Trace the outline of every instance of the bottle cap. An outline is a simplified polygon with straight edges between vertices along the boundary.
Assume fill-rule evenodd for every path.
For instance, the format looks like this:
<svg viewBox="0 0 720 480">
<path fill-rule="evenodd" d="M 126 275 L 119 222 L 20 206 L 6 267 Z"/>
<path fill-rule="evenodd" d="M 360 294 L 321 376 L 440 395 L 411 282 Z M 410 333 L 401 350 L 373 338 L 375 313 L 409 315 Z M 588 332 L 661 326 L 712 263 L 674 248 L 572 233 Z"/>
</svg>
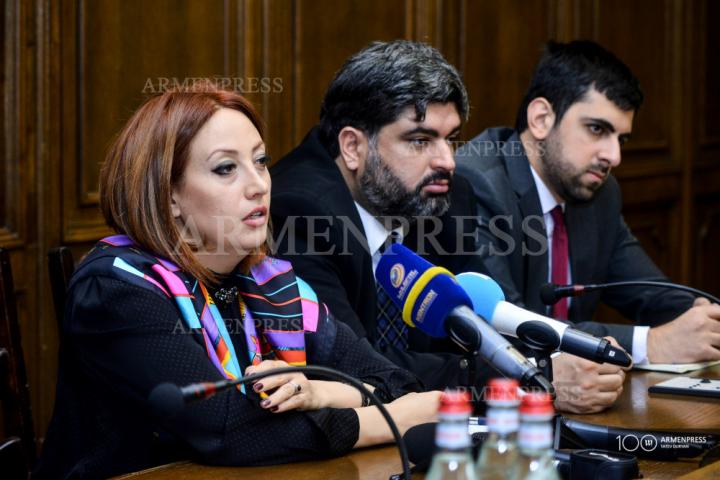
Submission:
<svg viewBox="0 0 720 480">
<path fill-rule="evenodd" d="M 487 388 L 487 395 L 486 400 L 488 404 L 513 404 L 517 405 L 520 401 L 518 391 L 519 384 L 517 380 L 502 378 L 497 378 L 489 380 Z"/>
<path fill-rule="evenodd" d="M 472 411 L 472 407 L 470 401 L 470 395 L 467 391 L 457 390 L 447 390 L 443 392 L 440 402 L 439 414 L 464 414 L 469 415 Z"/>
<path fill-rule="evenodd" d="M 527 393 L 522 398 L 519 410 L 522 416 L 545 416 L 550 417 L 554 414 L 554 410 L 551 396 L 547 393 L 543 392 L 541 393 Z"/>
</svg>

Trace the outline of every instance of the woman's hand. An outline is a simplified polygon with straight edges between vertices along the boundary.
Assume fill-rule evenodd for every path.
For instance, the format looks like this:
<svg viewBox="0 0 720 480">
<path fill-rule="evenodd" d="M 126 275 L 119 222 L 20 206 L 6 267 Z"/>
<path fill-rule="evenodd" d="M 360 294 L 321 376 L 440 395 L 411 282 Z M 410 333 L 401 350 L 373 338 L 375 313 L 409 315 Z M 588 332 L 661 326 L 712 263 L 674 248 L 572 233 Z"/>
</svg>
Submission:
<svg viewBox="0 0 720 480">
<path fill-rule="evenodd" d="M 339 382 L 315 380 L 308 380 L 302 373 L 291 373 L 271 376 L 257 381 L 253 385 L 253 389 L 264 397 L 260 405 L 274 413 L 278 413 L 290 410 L 315 410 L 323 408 L 353 408 L 362 406 L 362 395 L 353 387 Z M 255 366 L 251 366 L 246 369 L 245 375 L 262 372 L 290 366 L 285 362 L 277 360 L 266 360 Z M 375 387 L 365 385 L 372 391 Z"/>
<path fill-rule="evenodd" d="M 264 397 L 260 404 L 261 407 L 277 413 L 295 409 L 302 410 L 315 410 L 323 407 L 323 402 L 313 387 L 313 383 L 300 373 L 289 373 L 266 377 L 257 381 L 253 385 L 253 389 Z M 278 360 L 264 360 L 260 364 L 248 367 L 245 371 L 245 375 L 263 372 L 290 366 L 285 362 Z"/>
</svg>

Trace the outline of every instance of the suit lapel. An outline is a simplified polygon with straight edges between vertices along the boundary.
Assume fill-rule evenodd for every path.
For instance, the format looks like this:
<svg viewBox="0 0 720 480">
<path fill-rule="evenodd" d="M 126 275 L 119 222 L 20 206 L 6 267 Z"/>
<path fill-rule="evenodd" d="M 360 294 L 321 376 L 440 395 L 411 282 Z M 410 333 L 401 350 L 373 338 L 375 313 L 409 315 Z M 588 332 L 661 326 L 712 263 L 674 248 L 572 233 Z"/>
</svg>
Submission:
<svg viewBox="0 0 720 480">
<path fill-rule="evenodd" d="M 327 198 L 333 204 L 328 206 L 328 211 L 333 212 L 334 229 L 338 232 L 342 243 L 336 246 L 338 250 L 342 252 L 346 251 L 352 255 L 352 272 L 361 272 L 361 278 L 357 280 L 360 287 L 355 298 L 350 300 L 356 313 L 363 310 L 359 305 L 366 305 L 365 314 L 359 314 L 361 321 L 364 325 L 367 334 L 371 339 L 376 326 L 377 316 L 377 297 L 374 274 L 365 231 L 353 198 L 338 167 L 322 145 L 318 136 L 318 128 L 314 127 L 301 145 L 299 155 L 317 162 L 314 168 L 321 168 L 333 177 L 333 189 L 328 194 Z M 338 272 L 343 275 L 348 272 Z"/>
<path fill-rule="evenodd" d="M 377 320 L 377 300 L 376 285 L 366 233 L 353 199 L 338 170 L 338 184 L 343 186 L 337 196 L 337 217 L 333 220 L 339 223 L 340 235 L 343 242 L 348 241 L 347 249 L 352 255 L 352 262 L 356 265 L 352 271 L 362 272 L 358 302 L 366 302 L 369 306 L 370 318 L 364 319 L 366 331 L 371 338 L 375 329 Z M 338 246 L 340 251 L 344 251 L 345 247 Z M 353 227 L 357 233 L 349 231 Z M 345 273 L 340 271 L 341 275 Z"/>
</svg>

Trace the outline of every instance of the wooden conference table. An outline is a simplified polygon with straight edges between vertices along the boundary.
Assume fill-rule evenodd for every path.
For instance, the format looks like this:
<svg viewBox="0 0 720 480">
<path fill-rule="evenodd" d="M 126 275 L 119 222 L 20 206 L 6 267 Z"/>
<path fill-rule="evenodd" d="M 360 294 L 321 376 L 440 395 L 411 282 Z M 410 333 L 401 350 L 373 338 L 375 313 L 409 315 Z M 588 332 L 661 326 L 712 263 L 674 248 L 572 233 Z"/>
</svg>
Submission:
<svg viewBox="0 0 720 480">
<path fill-rule="evenodd" d="M 229 479 L 260 478 L 291 478 L 295 480 L 333 480 L 376 479 L 386 480 L 391 474 L 400 472 L 401 468 L 397 450 L 393 447 L 382 447 L 356 451 L 346 456 L 330 460 L 266 467 L 250 467 L 236 468 L 204 466 L 188 462 L 175 463 L 119 477 L 124 479 L 143 480 L 147 479 L 162 480 Z M 648 387 L 677 375 L 664 373 L 635 371 L 629 373 L 622 396 L 613 408 L 599 414 L 566 416 L 593 423 L 631 428 L 673 430 L 710 430 L 720 431 L 720 401 L 712 399 L 663 395 L 648 395 Z M 675 478 L 688 474 L 687 479 L 720 478 L 720 461 L 698 470 L 698 461 L 667 462 L 640 460 L 640 468 L 645 479 Z M 683 375 L 720 379 L 720 365 L 708 369 Z M 419 474 L 412 478 L 423 478 Z"/>
</svg>

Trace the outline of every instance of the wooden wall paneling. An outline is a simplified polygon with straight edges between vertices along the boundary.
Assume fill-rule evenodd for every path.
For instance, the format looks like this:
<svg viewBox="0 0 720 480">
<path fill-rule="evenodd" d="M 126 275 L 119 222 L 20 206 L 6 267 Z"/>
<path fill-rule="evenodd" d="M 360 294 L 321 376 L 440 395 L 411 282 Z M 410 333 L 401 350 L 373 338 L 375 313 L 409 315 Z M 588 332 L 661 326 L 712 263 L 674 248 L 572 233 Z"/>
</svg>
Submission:
<svg viewBox="0 0 720 480">
<path fill-rule="evenodd" d="M 2 156 L 0 163 L 0 245 L 9 248 L 22 246 L 26 240 L 27 214 L 26 188 L 29 165 L 27 159 L 20 156 L 20 122 L 19 97 L 22 86 L 20 82 L 20 62 L 19 51 L 21 46 L 20 35 L 20 1 L 14 0 L 6 2 L 4 11 L 0 14 L 3 44 L 2 54 L 3 66 L 3 73 L 1 78 L 0 93 L 3 108 L 0 120 L 0 145 Z"/>
<path fill-rule="evenodd" d="M 399 1 L 377 0 L 368 0 L 360 2 L 339 2 L 327 0 L 297 0 L 295 14 L 295 51 L 294 66 L 295 72 L 293 89 L 295 93 L 293 110 L 296 123 L 293 138 L 295 146 L 299 143 L 307 132 L 317 123 L 321 104 L 324 94 L 335 73 L 349 56 L 376 40 L 385 41 L 406 38 L 406 3 Z"/>
<path fill-rule="evenodd" d="M 441 50 L 443 45 L 440 45 L 440 35 L 442 27 L 443 18 L 443 14 L 447 7 L 442 0 L 411 0 L 406 2 L 406 25 L 405 34 L 406 38 L 430 44 Z"/>
<path fill-rule="evenodd" d="M 112 138 L 145 96 L 177 83 L 182 84 L 196 77 L 226 77 L 227 57 L 225 52 L 228 6 L 232 4 L 217 0 L 203 2 L 160 0 L 153 2 L 108 0 L 63 1 L 61 14 L 62 28 L 63 155 L 64 173 L 64 243 L 95 240 L 108 232 L 97 209 L 98 198 L 97 185 L 100 166 Z"/>
<path fill-rule="evenodd" d="M 37 276 L 33 288 L 37 296 L 36 306 L 37 310 L 33 318 L 38 333 L 34 338 L 34 348 L 31 352 L 25 351 L 33 405 L 35 424 L 39 448 L 41 448 L 53 408 L 57 367 L 58 335 L 51 296 L 43 293 L 51 291 L 45 259 L 46 251 L 61 243 L 62 225 L 62 182 L 63 178 L 61 144 L 62 98 L 60 76 L 61 71 L 60 36 L 60 5 L 54 0 L 29 1 L 33 26 L 28 30 L 35 32 L 36 37 L 32 43 L 36 48 L 27 55 L 28 63 L 35 66 L 32 104 L 23 110 L 35 112 L 36 117 L 28 129 L 34 136 L 33 146 L 35 150 L 38 175 L 36 183 L 37 210 L 34 216 L 38 231 L 36 243 L 37 248 L 33 255 Z"/>
<path fill-rule="evenodd" d="M 435 42 L 436 47 L 443 53 L 444 57 L 462 73 L 465 69 L 464 60 L 463 56 L 466 24 L 466 0 L 444 0 L 439 11 L 440 18 L 437 23 L 439 29 L 436 33 Z"/>
<path fill-rule="evenodd" d="M 0 144 L 1 157 L 0 162 L 0 246 L 9 249 L 13 273 L 18 315 L 32 398 L 32 405 L 36 407 L 42 398 L 42 370 L 36 367 L 39 351 L 38 332 L 39 304 L 42 300 L 37 289 L 38 271 L 36 262 L 38 231 L 36 216 L 38 205 L 37 188 L 38 169 L 36 159 L 34 125 L 36 119 L 33 99 L 35 75 L 34 50 L 35 41 L 34 4 L 28 0 L 12 0 L 5 2 L 4 12 L 0 16 L 0 34 L 3 40 L 2 56 L 3 70 L 0 82 L 0 94 L 2 101 Z"/>
<path fill-rule="evenodd" d="M 531 78 L 532 70 L 542 51 L 543 44 L 555 35 L 556 25 L 556 2 L 552 0 L 529 2 L 518 0 L 507 1 L 490 0 L 486 1 L 467 1 L 464 10 L 464 31 L 462 58 L 463 72 L 471 103 L 471 116 L 463 134 L 468 140 L 489 127 L 503 125 L 514 126 L 518 107 Z"/>
<path fill-rule="evenodd" d="M 582 2 L 578 13 L 581 17 L 592 16 L 593 32 L 581 31 L 579 37 L 592 38 L 607 48 L 628 64 L 640 81 L 645 97 L 645 101 L 634 124 L 633 137 L 626 150 L 626 159 L 634 158 L 631 166 L 627 160 L 622 167 L 623 171 L 631 170 L 641 163 L 672 163 L 674 159 L 670 155 L 671 135 L 675 126 L 674 122 L 677 118 L 672 99 L 680 92 L 676 92 L 678 67 L 673 48 L 677 33 L 674 27 L 678 20 L 673 14 L 673 0 L 640 0 L 629 3 L 618 0 L 593 1 L 595 2 Z M 647 152 L 656 152 L 648 156 Z"/>
<path fill-rule="evenodd" d="M 629 3 L 616 0 L 581 0 L 576 2 L 577 37 L 594 39 L 614 53 L 626 63 L 638 78 L 645 95 L 645 100 L 634 121 L 632 139 L 623 150 L 623 164 L 615 171 L 625 192 L 624 209 L 628 223 L 650 255 L 666 273 L 677 281 L 688 281 L 689 263 L 689 237 L 686 233 L 691 213 L 689 190 L 690 166 L 692 162 L 692 150 L 687 133 L 688 109 L 692 103 L 683 93 L 688 82 L 684 63 L 686 51 L 684 31 L 685 14 L 680 3 L 672 0 L 657 1 L 645 0 Z M 650 192 L 650 198 L 640 199 L 636 192 Z M 669 190 L 658 190 L 663 183 L 675 186 Z M 652 238 L 659 233 L 666 239 Z M 674 196 L 668 197 L 670 190 Z"/>
<path fill-rule="evenodd" d="M 295 40 L 297 7 L 295 2 L 284 0 L 280 2 L 265 0 L 260 6 L 259 1 L 252 10 L 248 10 L 246 31 L 248 35 L 246 46 L 247 55 L 246 64 L 246 75 L 262 78 L 264 88 L 254 96 L 261 106 L 267 129 L 266 133 L 269 153 L 276 160 L 296 146 L 299 141 L 296 130 L 296 116 L 293 110 L 294 98 L 301 93 L 296 91 L 296 82 L 298 65 L 296 54 L 297 44 Z"/>
</svg>

